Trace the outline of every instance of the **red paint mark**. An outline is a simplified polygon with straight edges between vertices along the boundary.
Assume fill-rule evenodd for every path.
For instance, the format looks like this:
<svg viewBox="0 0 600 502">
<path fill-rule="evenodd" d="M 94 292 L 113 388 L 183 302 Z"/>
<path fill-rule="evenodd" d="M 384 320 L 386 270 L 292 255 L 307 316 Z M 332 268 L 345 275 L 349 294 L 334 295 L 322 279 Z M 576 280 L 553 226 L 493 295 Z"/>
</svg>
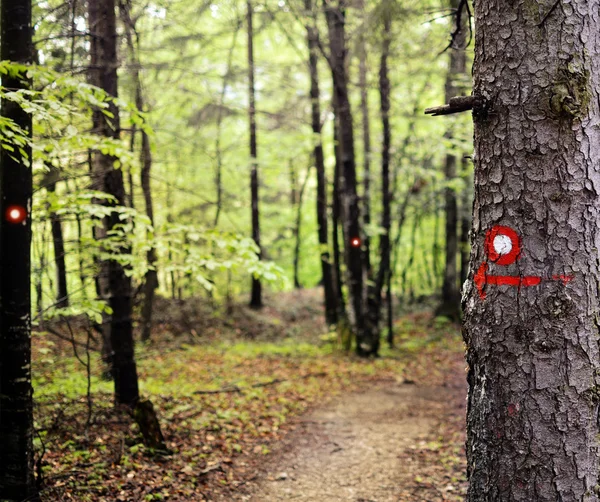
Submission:
<svg viewBox="0 0 600 502">
<path fill-rule="evenodd" d="M 24 207 L 17 205 L 12 205 L 7 208 L 5 213 L 5 217 L 8 222 L 15 224 L 21 223 L 26 220 L 27 216 L 27 212 Z"/>
<path fill-rule="evenodd" d="M 480 297 L 482 300 L 486 298 L 486 294 L 484 290 L 485 284 L 500 286 L 525 287 L 539 285 L 543 278 L 536 276 L 516 276 L 494 275 L 488 275 L 487 272 L 488 265 L 485 261 L 480 267 L 475 275 L 474 280 L 476 286 L 479 292 Z"/>
<path fill-rule="evenodd" d="M 506 226 L 496 225 L 487 232 L 485 240 L 485 249 L 490 261 L 499 265 L 508 265 L 513 263 L 520 257 L 521 251 L 521 241 L 519 236 L 515 230 Z M 496 237 L 504 236 L 510 239 L 511 243 L 511 249 L 506 254 L 500 254 L 497 250 L 494 242 Z"/>
<path fill-rule="evenodd" d="M 515 415 L 518 411 L 519 408 L 517 404 L 512 404 L 512 403 L 508 405 L 508 415 L 511 417 Z"/>
<path fill-rule="evenodd" d="M 486 279 L 487 263 L 484 262 L 479 268 L 477 272 L 474 277 L 474 282 L 479 292 L 480 297 L 483 301 L 486 297 L 486 294 L 484 290 L 484 287 L 486 283 Z"/>
<path fill-rule="evenodd" d="M 553 275 L 551 279 L 559 281 L 558 280 L 562 281 L 565 286 L 566 284 L 574 279 L 574 276 L 572 275 L 567 275 L 561 274 L 559 275 Z"/>
<path fill-rule="evenodd" d="M 350 242 L 351 246 L 356 248 L 360 247 L 361 243 L 361 239 L 357 237 L 353 237 Z"/>
</svg>

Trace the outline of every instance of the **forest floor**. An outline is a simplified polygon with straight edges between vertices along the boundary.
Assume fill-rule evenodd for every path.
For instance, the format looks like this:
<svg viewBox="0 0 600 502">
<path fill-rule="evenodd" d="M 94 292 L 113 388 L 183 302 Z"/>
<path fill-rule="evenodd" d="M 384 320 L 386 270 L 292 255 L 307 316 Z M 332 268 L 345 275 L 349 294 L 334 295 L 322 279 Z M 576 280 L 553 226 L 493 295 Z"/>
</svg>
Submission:
<svg viewBox="0 0 600 502">
<path fill-rule="evenodd" d="M 153 401 L 171 454 L 158 453 L 144 446 L 137 428 L 126 410 L 112 407 L 111 383 L 102 379 L 100 359 L 93 339 L 88 340 L 83 323 L 57 324 L 50 327 L 54 334 L 41 331 L 34 336 L 33 368 L 36 429 L 37 468 L 44 501 L 245 501 L 296 500 L 322 502 L 344 500 L 355 502 L 414 501 L 458 501 L 464 499 L 464 437 L 465 379 L 462 343 L 457 326 L 422 311 L 398 317 L 395 326 L 397 349 L 383 349 L 380 359 L 362 360 L 338 350 L 334 333 L 327 333 L 318 290 L 303 290 L 267 298 L 267 307 L 257 313 L 240 304 L 221 311 L 205 299 L 182 302 L 159 300 L 155 313 L 157 323 L 153 342 L 136 348 L 141 394 Z M 73 341 L 79 344 L 77 358 L 73 354 Z"/>
</svg>

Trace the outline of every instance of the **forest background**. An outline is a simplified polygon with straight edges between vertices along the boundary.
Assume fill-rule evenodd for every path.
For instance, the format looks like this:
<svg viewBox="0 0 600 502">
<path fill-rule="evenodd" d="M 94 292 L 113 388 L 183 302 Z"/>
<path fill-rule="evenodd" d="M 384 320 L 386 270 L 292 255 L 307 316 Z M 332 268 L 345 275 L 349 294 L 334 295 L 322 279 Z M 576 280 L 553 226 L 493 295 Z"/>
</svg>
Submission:
<svg viewBox="0 0 600 502">
<path fill-rule="evenodd" d="M 434 120 L 422 114 L 425 106 L 470 93 L 469 6 L 464 2 L 368 2 L 254 1 L 78 2 L 42 1 L 33 5 L 33 67 L 1 62 L 2 80 L 30 82 L 20 90 L 0 88 L 2 101 L 23 108 L 33 119 L 33 132 L 7 117 L 1 122 L 4 159 L 33 167 L 32 217 L 19 206 L 5 208 L 8 225 L 25 219 L 32 231 L 31 298 L 35 334 L 33 377 L 37 406 L 52 406 L 36 416 L 37 479 L 54 470 L 52 486 L 75 465 L 94 425 L 102 430 L 110 378 L 114 379 L 114 402 L 130 407 L 148 449 L 168 452 L 149 401 L 140 400 L 132 337 L 136 337 L 142 392 L 153 395 L 161 415 L 179 421 L 182 409 L 163 402 L 163 394 L 184 390 L 181 382 L 172 382 L 172 360 L 163 374 L 145 359 L 159 363 L 166 330 L 187 334 L 192 344 L 219 334 L 241 300 L 256 310 L 282 307 L 278 294 L 319 286 L 319 303 L 324 302 L 324 323 L 307 336 L 316 345 L 314 336 L 362 356 L 374 356 L 394 347 L 394 315 L 417 303 L 451 320 L 459 320 L 459 294 L 468 266 L 472 174 L 469 117 L 461 114 Z M 211 388 L 228 382 L 210 349 L 198 357 L 206 363 Z M 59 425 L 72 407 L 85 432 L 73 442 Z M 330 373 L 367 374 L 373 370 L 338 360 Z M 255 350 L 282 351 L 270 346 L 265 349 L 231 348 L 230 357 L 251 361 Z M 283 368 L 283 378 L 251 384 L 252 389 L 279 383 L 299 368 Z M 302 343 L 295 350 L 306 366 L 316 354 Z M 223 451 L 231 455 L 242 447 L 228 439 Z M 439 343 L 447 326 L 442 319 L 433 336 Z M 294 409 L 293 395 L 276 422 Z M 121 463 L 122 442 L 112 446 L 120 453 L 112 464 Z M 389 372 L 394 363 L 386 360 L 378 368 Z M 386 334 L 389 349 L 379 347 Z"/>
</svg>

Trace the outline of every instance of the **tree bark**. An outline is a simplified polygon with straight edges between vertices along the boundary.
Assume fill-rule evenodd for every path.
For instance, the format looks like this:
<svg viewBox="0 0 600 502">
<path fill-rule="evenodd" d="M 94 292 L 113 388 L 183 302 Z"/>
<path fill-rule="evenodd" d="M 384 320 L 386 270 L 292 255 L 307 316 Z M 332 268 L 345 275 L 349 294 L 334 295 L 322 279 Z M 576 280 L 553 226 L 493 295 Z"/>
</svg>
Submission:
<svg viewBox="0 0 600 502">
<path fill-rule="evenodd" d="M 313 152 L 313 160 L 316 168 L 317 190 L 316 207 L 322 278 L 322 283 L 324 292 L 325 318 L 328 325 L 337 323 L 338 317 L 337 295 L 336 294 L 328 241 L 327 192 L 327 183 L 323 148 L 322 141 L 319 79 L 318 70 L 318 33 L 315 24 L 316 20 L 312 13 L 312 0 L 305 0 L 305 9 L 310 17 L 307 26 L 307 37 L 309 56 L 311 113 L 311 123 L 314 143 Z"/>
<path fill-rule="evenodd" d="M 106 260 L 101 267 L 106 275 L 108 303 L 112 311 L 109 326 L 112 351 L 112 366 L 111 370 L 115 387 L 115 403 L 133 406 L 139 399 L 138 381 L 134 353 L 134 347 L 132 327 L 132 300 L 131 281 L 121 264 L 115 260 Z M 115 0 L 88 1 L 88 16 L 91 34 L 91 58 L 90 79 L 93 84 L 101 88 L 111 96 L 118 97 L 117 68 L 118 64 L 116 48 L 117 37 L 116 30 Z M 125 205 L 125 190 L 122 170 L 114 168 L 114 158 L 96 150 L 92 155 L 93 175 L 104 191 L 114 197 L 117 205 Z M 109 109 L 113 117 L 109 117 L 96 108 L 93 114 L 93 129 L 95 133 L 107 137 L 118 139 L 120 134 L 119 111 L 114 102 L 110 102 Z M 107 234 L 120 223 L 118 212 L 114 212 L 103 222 Z"/>
<path fill-rule="evenodd" d="M 599 433 L 598 413 L 600 373 L 599 337 L 600 159 L 600 35 L 598 0 L 573 0 L 569 3 L 483 0 L 475 2 L 476 36 L 474 72 L 474 95 L 480 97 L 484 105 L 474 110 L 475 172 L 475 196 L 473 209 L 471 271 L 464 297 L 465 317 L 464 336 L 469 366 L 468 433 L 468 501 L 598 501 Z"/>
<path fill-rule="evenodd" d="M 257 154 L 256 114 L 255 105 L 254 55 L 253 52 L 253 8 L 251 0 L 247 0 L 247 23 L 248 45 L 248 68 L 249 90 L 249 124 L 250 146 L 251 168 L 251 205 L 252 237 L 259 249 L 259 259 L 262 259 L 262 251 L 260 243 L 259 198 L 258 192 L 259 188 Z M 253 277 L 250 307 L 258 309 L 262 307 L 262 286 L 259 278 Z"/>
<path fill-rule="evenodd" d="M 470 253 L 469 236 L 471 221 L 470 217 L 472 209 L 472 193 L 470 187 L 472 187 L 472 180 L 467 167 L 467 161 L 463 158 L 463 172 L 462 176 L 465 183 L 465 187 L 461 193 L 460 238 L 459 244 L 461 268 L 460 273 L 460 279 L 461 291 L 464 284 L 467 279 Z"/>
<path fill-rule="evenodd" d="M 21 160 L 18 153 L 13 154 L 4 148 L 0 148 L 0 366 L 0 499 L 4 501 L 17 502 L 24 500 L 38 500 L 34 477 L 33 428 L 33 409 L 31 375 L 31 301 L 30 284 L 31 260 L 30 256 L 31 234 L 32 171 L 31 167 L 32 151 L 30 146 L 23 146 L 27 160 Z M 0 22 L 1 40 L 0 59 L 22 64 L 31 64 L 33 51 L 32 40 L 31 2 L 27 0 L 2 0 L 0 8 Z M 2 117 L 14 121 L 31 139 L 32 133 L 32 117 L 19 106 L 7 100 L 1 102 Z M 28 90 L 31 86 L 25 75 L 2 75 L 2 87 L 13 90 Z"/>
<path fill-rule="evenodd" d="M 445 192 L 445 264 L 441 303 L 438 307 L 436 313 L 457 321 L 460 317 L 460 298 L 457 263 L 458 241 L 458 217 L 457 196 L 455 190 L 451 187 L 446 187 Z M 450 50 L 450 61 L 446 79 L 445 90 L 446 102 L 459 95 L 464 89 L 460 84 L 460 79 L 464 79 L 466 75 L 466 53 L 465 49 L 467 33 L 467 16 L 462 14 L 460 30 L 456 35 Z M 446 156 L 444 172 L 446 183 L 450 183 L 456 179 L 457 156 L 449 152 Z M 450 0 L 450 8 L 458 9 L 460 0 Z M 446 135 L 446 139 L 452 139 L 454 131 L 450 128 Z"/>
<path fill-rule="evenodd" d="M 354 146 L 354 136 L 352 115 L 348 92 L 347 78 L 345 65 L 347 53 L 345 39 L 345 0 L 336 2 L 324 0 L 325 11 L 329 32 L 330 62 L 334 83 L 334 92 L 337 101 L 341 160 L 342 200 L 342 216 L 345 245 L 346 272 L 349 298 L 348 307 L 348 316 L 353 336 L 356 341 L 357 355 L 366 356 L 376 353 L 377 344 L 366 322 L 366 292 L 365 288 L 366 274 L 363 252 L 361 248 L 361 226 L 357 192 L 357 185 Z"/>
</svg>

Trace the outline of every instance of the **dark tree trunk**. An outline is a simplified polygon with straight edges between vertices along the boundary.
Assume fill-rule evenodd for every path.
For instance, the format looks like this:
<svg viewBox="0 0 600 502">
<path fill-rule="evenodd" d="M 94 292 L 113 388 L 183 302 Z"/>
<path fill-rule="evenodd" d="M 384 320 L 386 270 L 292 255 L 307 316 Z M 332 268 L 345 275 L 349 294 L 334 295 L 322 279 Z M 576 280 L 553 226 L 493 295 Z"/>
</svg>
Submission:
<svg viewBox="0 0 600 502">
<path fill-rule="evenodd" d="M 138 381 L 134 353 L 134 347 L 132 327 L 132 296 L 131 280 L 126 274 L 123 266 L 115 260 L 107 260 L 102 267 L 107 285 L 108 304 L 112 311 L 109 326 L 112 351 L 112 365 L 111 370 L 115 386 L 115 402 L 119 404 L 135 405 L 139 399 Z M 88 16 L 91 34 L 91 58 L 90 81 L 112 96 L 117 97 L 117 68 L 118 64 L 116 48 L 117 37 L 116 28 L 115 0 L 102 0 L 88 2 Z M 122 170 L 114 168 L 114 158 L 97 151 L 93 155 L 93 174 L 102 189 L 114 197 L 117 205 L 125 205 L 125 190 Z M 110 103 L 109 109 L 113 117 L 109 117 L 97 109 L 93 115 L 93 129 L 96 134 L 115 139 L 119 139 L 119 111 L 114 103 Z M 105 232 L 108 233 L 120 223 L 119 214 L 114 212 L 104 220 Z"/>
<path fill-rule="evenodd" d="M 30 262 L 31 222 L 29 213 L 32 201 L 32 170 L 30 166 L 32 152 L 30 146 L 23 146 L 27 161 L 0 147 L 0 370 L 0 500 L 10 502 L 20 502 L 24 500 L 38 500 L 34 477 L 33 428 L 33 409 L 31 375 L 31 333 Z M 2 0 L 0 15 L 2 44 L 0 51 L 0 59 L 22 64 L 31 64 L 33 50 L 32 41 L 31 0 Z M 1 102 L 1 113 L 4 118 L 11 120 L 31 137 L 32 131 L 32 117 L 19 106 L 7 100 Z M 30 88 L 30 84 L 25 75 L 2 75 L 2 87 L 13 90 Z"/>
<path fill-rule="evenodd" d="M 298 199 L 298 195 L 297 184 L 298 182 L 293 159 L 289 159 L 289 164 L 288 162 L 289 167 L 290 181 L 290 203 L 292 208 L 297 205 Z"/>
<path fill-rule="evenodd" d="M 145 275 L 144 289 L 144 303 L 142 309 L 142 341 L 148 341 L 151 339 L 152 327 L 152 316 L 155 292 L 158 287 L 158 275 L 156 267 L 157 259 L 156 248 L 152 245 L 147 253 L 147 257 L 148 269 Z M 141 182 L 147 215 L 153 227 L 155 223 L 150 175 L 152 164 L 152 157 L 149 137 L 146 131 L 142 130 L 142 148 L 140 153 L 141 157 Z M 140 97 L 140 105 L 142 101 Z"/>
<path fill-rule="evenodd" d="M 599 283 L 600 211 L 600 33 L 598 0 L 573 0 L 569 3 L 478 0 L 475 4 L 476 33 L 473 93 L 484 102 L 474 110 L 475 140 L 475 197 L 473 209 L 471 271 L 464 296 L 465 317 L 464 336 L 469 367 L 468 431 L 467 446 L 469 488 L 467 501 L 598 501 L 600 356 L 598 347 L 600 303 Z"/>
<path fill-rule="evenodd" d="M 249 90 L 249 126 L 250 144 L 251 170 L 251 205 L 252 237 L 259 249 L 259 259 L 262 259 L 262 251 L 260 243 L 259 202 L 259 197 L 258 192 L 259 188 L 257 154 L 257 144 L 256 121 L 255 98 L 254 67 L 253 40 L 253 8 L 251 0 L 247 0 L 247 23 L 248 45 L 248 68 Z M 262 286 L 259 278 L 253 277 L 250 307 L 258 309 L 262 307 Z"/>
<path fill-rule="evenodd" d="M 334 265 L 334 282 L 337 307 L 337 317 L 339 322 L 340 317 L 345 317 L 345 301 L 343 289 L 341 266 L 342 264 L 342 250 L 339 237 L 340 233 L 341 211 L 341 201 L 340 197 L 341 185 L 341 159 L 339 141 L 339 132 L 337 103 L 334 95 L 332 102 L 332 107 L 334 112 L 333 131 L 333 145 L 335 165 L 334 166 L 334 176 L 332 200 L 332 241 Z"/>
<path fill-rule="evenodd" d="M 318 232 L 322 277 L 322 283 L 324 291 L 325 313 L 326 322 L 330 325 L 336 323 L 338 319 L 338 306 L 328 242 L 327 193 L 327 183 L 322 142 L 321 127 L 320 95 L 318 69 L 318 36 L 317 29 L 313 24 L 316 20 L 312 14 L 312 0 L 305 0 L 305 8 L 310 17 L 307 27 L 307 36 L 309 55 L 311 112 L 311 122 L 314 142 L 313 157 L 316 169 L 317 185 L 317 196 L 316 201 Z"/>
<path fill-rule="evenodd" d="M 362 209 L 364 226 L 366 229 L 371 222 L 370 185 L 371 174 L 370 170 L 371 150 L 370 124 L 369 117 L 367 70 L 367 55 L 366 44 L 363 33 L 360 38 L 359 43 L 359 72 L 360 104 L 362 119 L 363 157 L 363 186 Z M 364 256 L 367 273 L 367 277 L 371 278 L 370 239 L 366 231 L 363 234 Z M 360 5 L 363 10 L 365 5 Z"/>
<path fill-rule="evenodd" d="M 393 322 L 393 303 L 392 280 L 392 273 L 388 274 L 386 289 L 386 302 L 387 312 L 386 318 L 387 334 L 386 339 L 388 346 L 391 350 L 395 345 L 394 339 Z"/>
<path fill-rule="evenodd" d="M 375 334 L 376 354 L 379 346 L 379 327 L 381 312 L 383 289 L 388 282 L 388 278 L 390 274 L 390 257 L 391 209 L 390 172 L 391 131 L 389 114 L 390 110 L 390 82 L 388 72 L 388 61 L 391 39 L 391 12 L 387 10 L 383 12 L 384 18 L 384 31 L 379 76 L 380 104 L 383 137 L 382 152 L 382 210 L 381 225 L 384 231 L 379 238 L 379 247 L 380 263 L 375 283 L 374 300 L 370 313 L 373 317 L 373 324 L 371 328 Z M 390 300 L 390 293 L 388 289 L 388 300 Z"/>
<path fill-rule="evenodd" d="M 56 306 L 59 308 L 64 308 L 69 306 L 69 302 L 65 256 L 65 251 L 63 231 L 60 216 L 55 212 L 51 212 L 50 218 L 54 252 L 54 260 L 56 269 L 57 291 Z M 56 193 L 56 172 L 53 168 L 49 175 L 51 179 L 48 182 L 47 189 L 49 193 Z"/>
<path fill-rule="evenodd" d="M 458 217 L 457 196 L 455 190 L 451 186 L 445 188 L 445 264 L 441 303 L 438 307 L 436 313 L 458 321 L 460 317 L 460 297 L 457 265 L 458 237 L 457 229 L 458 225 Z M 446 103 L 452 98 L 461 94 L 464 89 L 460 84 L 460 80 L 466 78 L 466 53 L 465 49 L 467 32 L 467 16 L 465 12 L 461 17 L 461 29 L 455 37 L 450 52 L 450 60 L 445 87 Z M 451 184 L 456 178 L 457 155 L 447 153 L 444 172 L 446 183 Z M 450 7 L 457 10 L 460 0 L 450 0 Z M 454 131 L 450 128 L 445 137 L 451 140 L 454 135 Z"/>
<path fill-rule="evenodd" d="M 362 234 L 357 192 L 357 184 L 355 160 L 353 123 L 348 91 L 346 70 L 345 65 L 347 53 L 345 39 L 345 0 L 333 3 L 324 0 L 325 11 L 329 32 L 330 61 L 334 84 L 334 92 L 337 101 L 341 160 L 342 198 L 342 218 L 345 244 L 345 256 L 349 302 L 348 315 L 352 332 L 356 342 L 357 355 L 366 356 L 376 353 L 377 345 L 365 319 L 366 311 L 365 268 L 363 252 L 360 241 Z"/>
</svg>

